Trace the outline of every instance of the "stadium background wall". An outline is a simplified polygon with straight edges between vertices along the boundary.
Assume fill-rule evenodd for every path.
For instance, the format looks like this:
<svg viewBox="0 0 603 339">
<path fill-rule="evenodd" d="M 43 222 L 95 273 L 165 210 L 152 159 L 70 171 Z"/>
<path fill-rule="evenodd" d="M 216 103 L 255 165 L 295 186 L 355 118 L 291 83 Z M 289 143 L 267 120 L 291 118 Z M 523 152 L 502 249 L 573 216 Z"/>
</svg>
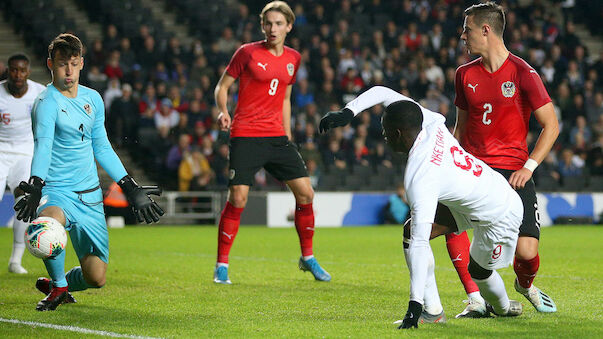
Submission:
<svg viewBox="0 0 603 339">
<path fill-rule="evenodd" d="M 366 226 L 382 224 L 382 211 L 387 201 L 389 194 L 385 193 L 363 193 L 341 192 L 336 193 L 319 192 L 315 193 L 314 207 L 317 227 Z M 573 221 L 585 223 L 601 223 L 603 214 L 603 193 L 538 193 L 539 210 L 541 226 L 552 226 L 556 220 L 568 223 Z M 287 192 L 270 192 L 264 193 L 256 192 L 248 205 L 242 218 L 242 224 L 255 225 L 266 225 L 270 227 L 294 227 L 293 221 L 295 203 L 293 195 Z M 12 224 L 14 199 L 12 195 L 7 193 L 0 202 L 0 227 L 6 227 Z"/>
</svg>

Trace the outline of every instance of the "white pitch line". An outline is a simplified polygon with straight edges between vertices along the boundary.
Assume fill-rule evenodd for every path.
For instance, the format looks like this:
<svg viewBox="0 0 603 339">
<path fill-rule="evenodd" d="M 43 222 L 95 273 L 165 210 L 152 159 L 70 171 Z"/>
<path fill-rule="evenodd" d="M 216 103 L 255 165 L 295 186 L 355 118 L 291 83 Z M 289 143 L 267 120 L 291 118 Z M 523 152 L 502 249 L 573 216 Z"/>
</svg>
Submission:
<svg viewBox="0 0 603 339">
<path fill-rule="evenodd" d="M 36 327 L 41 327 L 74 332 L 104 336 L 110 337 L 121 338 L 148 339 L 158 339 L 160 338 L 142 336 L 134 335 L 123 334 L 112 332 L 96 330 L 89 329 L 80 327 L 51 324 L 36 322 L 28 321 L 24 321 L 16 319 L 10 319 L 0 318 L 0 322 L 10 323 L 17 324 L 26 325 Z"/>
</svg>

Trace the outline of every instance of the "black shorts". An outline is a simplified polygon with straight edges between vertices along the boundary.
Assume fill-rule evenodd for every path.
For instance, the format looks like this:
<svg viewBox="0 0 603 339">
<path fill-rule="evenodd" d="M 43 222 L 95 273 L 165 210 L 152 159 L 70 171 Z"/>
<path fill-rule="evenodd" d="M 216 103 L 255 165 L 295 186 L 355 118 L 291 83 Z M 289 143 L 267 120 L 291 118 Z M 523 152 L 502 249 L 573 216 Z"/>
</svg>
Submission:
<svg viewBox="0 0 603 339">
<path fill-rule="evenodd" d="M 520 236 L 528 236 L 539 239 L 540 233 L 540 220 L 536 195 L 535 186 L 533 179 L 528 180 L 523 188 L 516 191 L 519 195 L 523 203 L 524 211 L 523 221 L 518 232 Z M 512 170 L 493 168 L 496 171 L 503 175 L 508 180 L 514 171 Z"/>
<path fill-rule="evenodd" d="M 279 181 L 285 181 L 308 176 L 307 170 L 303 160 L 295 145 L 289 141 L 285 135 L 280 137 L 235 137 L 230 139 L 230 143 L 229 186 L 236 185 L 245 185 L 252 186 L 254 182 L 254 176 L 262 167 Z"/>
</svg>

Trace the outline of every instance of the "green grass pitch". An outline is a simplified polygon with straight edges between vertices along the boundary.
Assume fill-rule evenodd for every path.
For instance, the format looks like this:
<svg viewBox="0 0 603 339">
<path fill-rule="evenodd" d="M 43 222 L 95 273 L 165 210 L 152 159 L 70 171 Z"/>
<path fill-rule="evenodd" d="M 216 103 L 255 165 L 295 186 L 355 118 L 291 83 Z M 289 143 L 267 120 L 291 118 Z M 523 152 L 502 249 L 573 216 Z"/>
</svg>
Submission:
<svg viewBox="0 0 603 339">
<path fill-rule="evenodd" d="M 403 317 L 408 301 L 409 276 L 403 257 L 401 227 L 350 227 L 334 229 L 317 229 L 314 241 L 316 258 L 334 277 L 330 283 L 315 282 L 311 274 L 298 271 L 299 245 L 295 229 L 269 229 L 262 227 L 241 227 L 231 253 L 230 268 L 231 287 L 212 283 L 217 233 L 216 227 L 134 227 L 110 230 L 110 263 L 105 288 L 73 293 L 79 303 L 61 306 L 54 312 L 36 312 L 35 305 L 44 296 L 34 288 L 35 279 L 46 274 L 42 261 L 26 253 L 23 265 L 31 272 L 26 275 L 8 274 L 6 269 L 12 241 L 12 230 L 0 228 L 0 318 L 71 326 L 130 335 L 161 337 L 211 338 L 336 337 L 371 338 L 402 337 L 448 338 L 455 337 L 480 338 L 552 338 L 556 337 L 603 338 L 603 228 L 594 226 L 564 226 L 543 229 L 541 241 L 541 268 L 535 284 L 552 296 L 558 307 L 557 314 L 540 314 L 520 295 L 513 290 L 514 273 L 511 267 L 500 271 L 510 297 L 524 303 L 524 314 L 518 318 L 454 319 L 454 315 L 463 310 L 464 292 L 447 254 L 443 238 L 432 241 L 436 262 L 436 279 L 449 323 L 421 325 L 418 330 L 398 331 L 392 323 Z M 0 338 L 88 338 L 92 335 L 0 321 Z M 74 250 L 68 245 L 67 270 L 76 264 Z"/>
</svg>

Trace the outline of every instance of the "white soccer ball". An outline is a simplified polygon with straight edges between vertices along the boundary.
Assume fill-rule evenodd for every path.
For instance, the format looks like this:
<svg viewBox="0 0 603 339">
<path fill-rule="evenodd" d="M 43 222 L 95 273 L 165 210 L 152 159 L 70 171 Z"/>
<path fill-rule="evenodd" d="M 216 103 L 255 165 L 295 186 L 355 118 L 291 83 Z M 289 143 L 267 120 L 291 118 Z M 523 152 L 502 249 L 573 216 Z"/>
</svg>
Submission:
<svg viewBox="0 0 603 339">
<path fill-rule="evenodd" d="M 26 246 L 30 253 L 36 257 L 43 259 L 55 257 L 64 251 L 67 243 L 67 235 L 63 225 L 53 218 L 47 217 L 39 217 L 31 222 L 27 228 L 25 234 L 25 240 Z"/>
</svg>

